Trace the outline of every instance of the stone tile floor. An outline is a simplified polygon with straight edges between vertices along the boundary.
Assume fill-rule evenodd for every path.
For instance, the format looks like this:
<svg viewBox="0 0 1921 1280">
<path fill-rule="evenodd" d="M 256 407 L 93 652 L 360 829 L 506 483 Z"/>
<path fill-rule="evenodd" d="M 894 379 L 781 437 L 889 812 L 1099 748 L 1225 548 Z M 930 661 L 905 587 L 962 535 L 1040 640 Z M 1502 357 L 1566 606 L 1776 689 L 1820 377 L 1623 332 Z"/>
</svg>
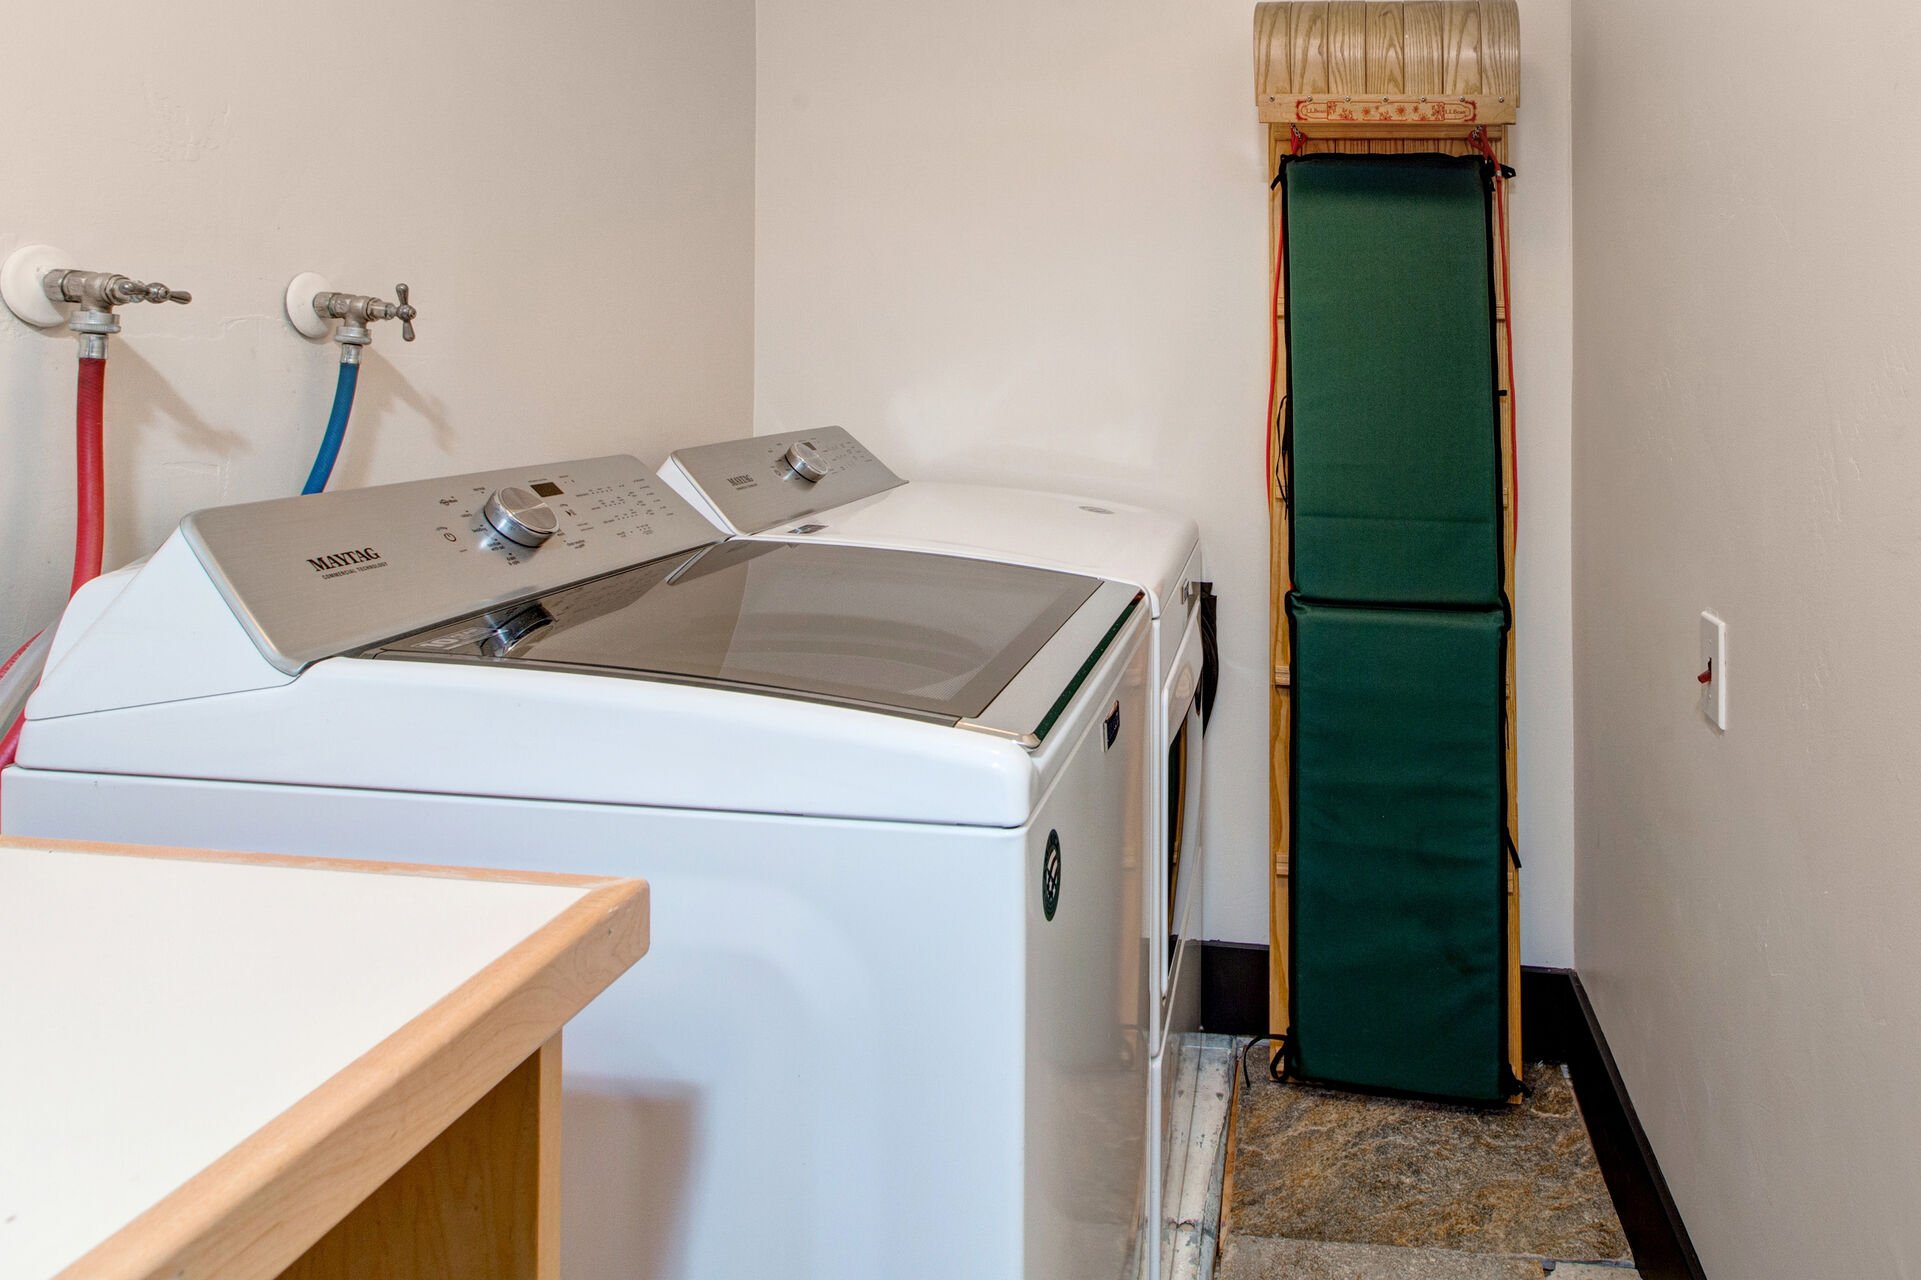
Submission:
<svg viewBox="0 0 1921 1280">
<path fill-rule="evenodd" d="M 1564 1069 L 1538 1063 L 1527 1072 L 1533 1095 L 1518 1108 L 1489 1111 L 1271 1082 L 1258 1069 L 1236 1101 L 1228 1203 L 1224 1215 L 1220 1280 L 1543 1280 L 1633 1280 L 1636 1274 Z"/>
</svg>

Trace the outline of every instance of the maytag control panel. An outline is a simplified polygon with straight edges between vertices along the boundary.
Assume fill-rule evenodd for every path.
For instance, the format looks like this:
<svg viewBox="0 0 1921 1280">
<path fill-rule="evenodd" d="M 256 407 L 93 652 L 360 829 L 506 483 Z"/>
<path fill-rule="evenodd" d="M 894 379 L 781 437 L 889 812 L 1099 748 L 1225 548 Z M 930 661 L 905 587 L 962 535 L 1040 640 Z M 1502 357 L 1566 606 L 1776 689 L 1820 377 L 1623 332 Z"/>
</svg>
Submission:
<svg viewBox="0 0 1921 1280">
<path fill-rule="evenodd" d="M 809 431 L 768 435 L 676 450 L 667 461 L 662 471 L 677 471 L 729 530 L 742 533 L 776 532 L 806 516 L 897 487 L 904 482 L 843 428 L 831 426 Z"/>
<path fill-rule="evenodd" d="M 312 495 L 199 511 L 182 521 L 182 534 L 268 661 L 290 674 L 311 663 L 466 613 L 526 598 L 599 575 L 718 541 L 722 534 L 634 457 L 612 456 Z"/>
</svg>

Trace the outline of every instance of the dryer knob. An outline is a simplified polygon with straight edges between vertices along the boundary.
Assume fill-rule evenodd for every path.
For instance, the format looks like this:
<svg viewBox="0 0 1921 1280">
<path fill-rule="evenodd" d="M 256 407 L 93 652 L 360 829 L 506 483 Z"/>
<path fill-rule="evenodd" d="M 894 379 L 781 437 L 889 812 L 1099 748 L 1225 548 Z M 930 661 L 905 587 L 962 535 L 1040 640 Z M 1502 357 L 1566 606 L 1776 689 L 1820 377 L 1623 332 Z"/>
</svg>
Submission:
<svg viewBox="0 0 1921 1280">
<path fill-rule="evenodd" d="M 529 490 L 515 486 L 508 486 L 496 491 L 483 506 L 483 518 L 503 538 L 525 548 L 539 547 L 559 530 L 559 520 L 552 508 Z"/>
<path fill-rule="evenodd" d="M 798 476 L 810 483 L 816 483 L 828 474 L 828 466 L 815 448 L 804 441 L 797 441 L 785 452 L 784 461 Z"/>
</svg>

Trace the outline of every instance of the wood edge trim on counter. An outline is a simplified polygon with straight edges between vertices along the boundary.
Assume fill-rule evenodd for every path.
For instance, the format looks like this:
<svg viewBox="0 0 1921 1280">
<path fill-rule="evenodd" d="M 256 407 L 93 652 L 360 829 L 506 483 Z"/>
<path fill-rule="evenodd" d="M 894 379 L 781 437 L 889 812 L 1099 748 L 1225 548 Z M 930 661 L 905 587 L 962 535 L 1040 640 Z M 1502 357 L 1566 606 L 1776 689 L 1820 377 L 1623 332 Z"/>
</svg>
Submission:
<svg viewBox="0 0 1921 1280">
<path fill-rule="evenodd" d="M 60 1280 L 271 1280 L 554 1035 L 574 1015 L 645 953 L 648 945 L 648 887 L 644 882 L 598 878 L 494 876 L 532 883 L 580 883 L 590 891 L 555 917 L 60 1273 Z M 259 861 L 350 870 L 355 863 L 261 857 Z M 108 846 L 72 852 L 110 852 Z"/>
<path fill-rule="evenodd" d="M 419 863 L 410 863 L 300 855 L 293 855 L 27 837 L 0 836 L 0 850 L 45 851 L 66 854 L 129 857 L 342 872 L 579 888 L 630 883 L 617 877 Z"/>
</svg>

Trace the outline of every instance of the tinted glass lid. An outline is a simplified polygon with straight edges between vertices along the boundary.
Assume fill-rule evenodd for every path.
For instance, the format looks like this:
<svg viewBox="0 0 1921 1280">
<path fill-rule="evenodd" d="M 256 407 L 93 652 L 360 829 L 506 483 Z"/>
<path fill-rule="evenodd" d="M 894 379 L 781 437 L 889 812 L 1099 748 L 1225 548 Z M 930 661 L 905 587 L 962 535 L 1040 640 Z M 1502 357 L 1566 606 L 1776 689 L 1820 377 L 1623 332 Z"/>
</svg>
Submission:
<svg viewBox="0 0 1921 1280">
<path fill-rule="evenodd" d="M 873 547 L 734 540 L 687 556 L 668 557 L 542 596 L 532 602 L 449 623 L 382 646 L 379 656 L 508 663 L 726 685 L 956 720 L 977 716 L 1098 588 L 1099 580 L 1056 571 Z"/>
</svg>

